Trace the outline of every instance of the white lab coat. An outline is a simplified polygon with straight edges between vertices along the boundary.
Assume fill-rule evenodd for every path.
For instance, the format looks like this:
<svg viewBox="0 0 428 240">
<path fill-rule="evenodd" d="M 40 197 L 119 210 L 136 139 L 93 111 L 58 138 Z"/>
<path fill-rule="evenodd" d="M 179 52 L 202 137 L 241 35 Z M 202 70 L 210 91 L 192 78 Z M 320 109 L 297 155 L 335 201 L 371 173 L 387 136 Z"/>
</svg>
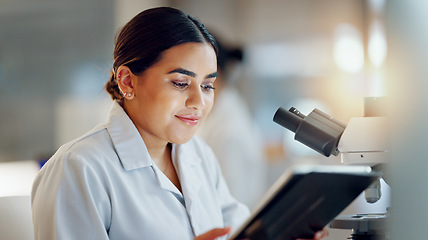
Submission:
<svg viewBox="0 0 428 240">
<path fill-rule="evenodd" d="M 32 204 L 35 240 L 68 239 L 90 240 L 113 239 L 123 240 L 128 239 L 192 239 L 196 236 L 217 227 L 231 226 L 235 228 L 249 216 L 249 210 L 230 195 L 213 152 L 202 140 L 195 138 L 182 145 L 173 144 L 172 159 L 182 186 L 183 195 L 153 162 L 141 137 L 132 122 L 119 104 L 115 102 L 113 106 L 107 123 L 100 125 L 85 135 L 61 147 L 42 169 L 34 182 L 32 193 Z"/>
</svg>

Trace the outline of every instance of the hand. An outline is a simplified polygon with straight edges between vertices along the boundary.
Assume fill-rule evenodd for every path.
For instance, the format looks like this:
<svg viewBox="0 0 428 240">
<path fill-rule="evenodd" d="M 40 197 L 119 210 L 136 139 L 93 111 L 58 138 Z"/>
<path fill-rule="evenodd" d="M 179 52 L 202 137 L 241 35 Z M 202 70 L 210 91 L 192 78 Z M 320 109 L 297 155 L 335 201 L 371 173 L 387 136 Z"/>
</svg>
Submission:
<svg viewBox="0 0 428 240">
<path fill-rule="evenodd" d="M 214 240 L 219 237 L 223 236 L 227 234 L 231 231 L 231 228 L 229 227 L 225 227 L 227 228 L 216 228 L 209 231 L 205 233 L 194 238 L 194 240 Z"/>
<path fill-rule="evenodd" d="M 314 236 L 313 240 L 320 240 L 327 237 L 329 234 L 329 233 L 325 228 L 315 233 Z M 304 239 L 295 239 L 298 240 L 306 240 Z"/>
</svg>

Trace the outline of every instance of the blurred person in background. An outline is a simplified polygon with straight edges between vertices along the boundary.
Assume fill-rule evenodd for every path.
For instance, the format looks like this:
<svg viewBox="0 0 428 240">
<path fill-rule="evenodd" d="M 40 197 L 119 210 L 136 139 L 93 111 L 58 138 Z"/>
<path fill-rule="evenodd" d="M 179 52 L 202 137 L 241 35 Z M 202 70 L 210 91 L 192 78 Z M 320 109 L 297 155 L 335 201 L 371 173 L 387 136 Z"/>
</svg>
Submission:
<svg viewBox="0 0 428 240">
<path fill-rule="evenodd" d="M 203 138 L 213 150 L 219 162 L 224 176 L 232 195 L 252 209 L 267 190 L 267 163 L 263 152 L 264 147 L 259 130 L 254 122 L 248 106 L 233 83 L 232 74 L 235 70 L 239 70 L 239 65 L 242 63 L 244 56 L 243 50 L 238 47 L 231 47 L 226 45 L 217 34 L 213 34 L 218 44 L 217 65 L 218 76 L 215 85 L 216 89 L 215 94 L 215 104 L 210 114 L 198 130 L 197 135 Z"/>
</svg>

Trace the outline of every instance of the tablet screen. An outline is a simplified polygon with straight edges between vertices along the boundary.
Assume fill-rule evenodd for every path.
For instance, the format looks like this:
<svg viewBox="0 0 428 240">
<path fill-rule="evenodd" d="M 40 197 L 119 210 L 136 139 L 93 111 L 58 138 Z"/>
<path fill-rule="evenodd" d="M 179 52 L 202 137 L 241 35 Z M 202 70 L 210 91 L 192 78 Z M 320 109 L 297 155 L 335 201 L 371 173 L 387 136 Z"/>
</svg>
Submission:
<svg viewBox="0 0 428 240">
<path fill-rule="evenodd" d="M 329 166 L 313 167 L 308 168 L 306 165 L 304 172 L 301 168 L 296 168 L 284 174 L 273 187 L 274 189 L 268 192 L 269 196 L 263 201 L 246 223 L 233 234 L 231 239 L 254 239 L 261 240 L 265 239 L 274 240 L 279 239 L 283 240 L 299 238 L 312 238 L 314 233 L 322 229 L 352 202 L 356 198 L 373 182 L 380 177 L 378 173 L 370 172 L 366 168 L 345 166 L 335 166 L 329 169 Z"/>
</svg>

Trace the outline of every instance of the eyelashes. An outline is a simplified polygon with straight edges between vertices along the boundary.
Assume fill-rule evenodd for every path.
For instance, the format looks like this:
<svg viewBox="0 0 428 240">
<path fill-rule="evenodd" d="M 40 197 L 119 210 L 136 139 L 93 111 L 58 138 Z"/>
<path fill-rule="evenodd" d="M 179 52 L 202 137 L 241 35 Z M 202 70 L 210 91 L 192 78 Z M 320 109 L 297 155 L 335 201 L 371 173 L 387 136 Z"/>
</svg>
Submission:
<svg viewBox="0 0 428 240">
<path fill-rule="evenodd" d="M 172 81 L 173 86 L 176 88 L 183 90 L 187 88 L 189 84 L 185 82 L 180 82 Z"/>
<path fill-rule="evenodd" d="M 188 88 L 189 86 L 190 85 L 186 82 L 172 81 L 173 86 L 178 89 L 180 90 L 184 90 Z M 200 86 L 203 90 L 208 92 L 209 91 L 213 91 L 216 89 L 210 84 L 204 84 Z"/>
<path fill-rule="evenodd" d="M 211 85 L 201 85 L 202 88 L 207 91 L 212 91 L 216 89 Z"/>
</svg>

